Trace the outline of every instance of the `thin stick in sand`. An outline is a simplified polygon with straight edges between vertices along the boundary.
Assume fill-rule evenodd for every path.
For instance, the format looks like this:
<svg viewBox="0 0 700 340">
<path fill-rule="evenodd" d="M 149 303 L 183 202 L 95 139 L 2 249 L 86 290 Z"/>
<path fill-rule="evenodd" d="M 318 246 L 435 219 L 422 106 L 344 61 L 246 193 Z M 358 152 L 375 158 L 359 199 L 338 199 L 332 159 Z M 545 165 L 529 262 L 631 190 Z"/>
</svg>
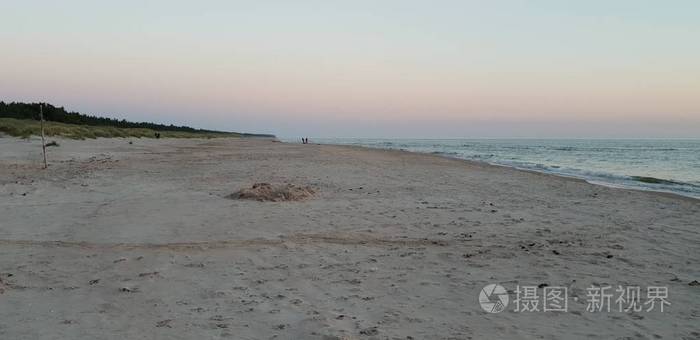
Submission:
<svg viewBox="0 0 700 340">
<path fill-rule="evenodd" d="M 41 128 L 42 148 L 43 152 L 44 170 L 48 167 L 47 163 L 46 152 L 46 147 L 44 133 L 44 127 L 43 108 L 43 104 L 40 104 L 40 114 Z"/>
</svg>

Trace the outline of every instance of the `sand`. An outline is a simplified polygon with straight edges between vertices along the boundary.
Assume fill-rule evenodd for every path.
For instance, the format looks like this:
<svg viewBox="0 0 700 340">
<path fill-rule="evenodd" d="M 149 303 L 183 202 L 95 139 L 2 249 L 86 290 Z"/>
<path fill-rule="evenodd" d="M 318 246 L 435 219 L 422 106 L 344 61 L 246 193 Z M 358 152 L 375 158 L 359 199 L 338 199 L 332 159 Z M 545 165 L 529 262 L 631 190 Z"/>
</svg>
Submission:
<svg viewBox="0 0 700 340">
<path fill-rule="evenodd" d="M 262 140 L 235 140 L 138 139 L 58 140 L 60 147 L 49 148 L 50 169 L 41 170 L 40 142 L 0 137 L 0 339 L 485 339 L 696 339 L 700 337 L 700 286 L 689 283 L 700 279 L 700 201 L 662 194 L 603 187 L 576 180 L 426 155 L 338 146 L 294 145 Z M 586 289 L 592 285 L 667 286 L 669 295 L 665 312 L 586 312 Z M 568 312 L 514 312 L 515 286 L 568 287 Z M 312 188 L 314 195 L 303 200 L 276 202 L 226 198 L 257 182 Z M 511 302 L 502 313 L 486 313 L 477 301 L 483 286 L 498 282 L 511 292 Z"/>
</svg>

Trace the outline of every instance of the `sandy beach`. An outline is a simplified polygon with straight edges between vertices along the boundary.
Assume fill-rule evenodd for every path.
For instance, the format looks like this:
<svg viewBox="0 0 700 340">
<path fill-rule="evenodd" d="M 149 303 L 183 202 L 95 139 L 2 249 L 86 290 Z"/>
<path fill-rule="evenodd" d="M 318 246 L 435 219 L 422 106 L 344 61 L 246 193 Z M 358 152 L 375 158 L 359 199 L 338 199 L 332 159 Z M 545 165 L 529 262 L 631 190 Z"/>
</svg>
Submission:
<svg viewBox="0 0 700 340">
<path fill-rule="evenodd" d="M 58 140 L 60 146 L 49 148 L 49 170 L 42 169 L 39 139 L 0 138 L 0 339 L 613 339 L 700 339 L 700 284 L 700 228 L 700 201 L 673 195 L 602 187 L 578 180 L 422 154 L 338 146 L 289 144 L 255 139 L 136 139 Z M 647 287 L 667 287 L 669 305 L 651 310 L 619 312 L 613 300 L 610 311 L 587 311 L 587 288 L 593 286 L 640 286 L 645 299 Z M 567 287 L 568 311 L 515 311 L 515 291 L 517 286 Z M 226 197 L 257 182 L 313 188 L 314 196 L 298 201 L 265 202 Z M 502 313 L 486 313 L 478 301 L 483 286 L 499 283 L 509 291 L 510 303 Z"/>
</svg>

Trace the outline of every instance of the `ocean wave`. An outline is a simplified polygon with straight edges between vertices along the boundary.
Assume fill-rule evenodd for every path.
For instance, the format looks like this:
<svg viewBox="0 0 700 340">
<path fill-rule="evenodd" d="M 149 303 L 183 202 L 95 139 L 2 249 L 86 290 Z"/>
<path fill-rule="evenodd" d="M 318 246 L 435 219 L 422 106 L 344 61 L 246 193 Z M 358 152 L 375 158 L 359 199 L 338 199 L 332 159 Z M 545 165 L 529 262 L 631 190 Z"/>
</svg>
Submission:
<svg viewBox="0 0 700 340">
<path fill-rule="evenodd" d="M 483 162 L 494 165 L 505 166 L 523 170 L 533 171 L 551 174 L 561 176 L 582 179 L 594 184 L 634 189 L 656 191 L 675 193 L 696 198 L 700 198 L 700 185 L 694 183 L 686 182 L 670 179 L 665 179 L 647 176 L 623 175 L 619 175 L 602 171 L 587 170 L 578 168 L 566 167 L 560 165 L 517 161 L 511 161 L 500 159 L 493 159 L 495 155 L 474 155 L 469 157 L 455 157 L 468 160 Z M 441 155 L 454 158 L 456 153 L 443 153 Z"/>
<path fill-rule="evenodd" d="M 693 197 L 700 198 L 700 185 L 671 179 L 664 179 L 646 176 L 622 175 L 618 175 L 606 172 L 564 167 L 539 163 L 496 161 L 498 162 L 488 162 L 491 164 L 511 167 L 524 170 L 528 170 L 581 179 L 597 184 L 619 186 L 619 187 L 646 190 L 677 193 Z"/>
</svg>

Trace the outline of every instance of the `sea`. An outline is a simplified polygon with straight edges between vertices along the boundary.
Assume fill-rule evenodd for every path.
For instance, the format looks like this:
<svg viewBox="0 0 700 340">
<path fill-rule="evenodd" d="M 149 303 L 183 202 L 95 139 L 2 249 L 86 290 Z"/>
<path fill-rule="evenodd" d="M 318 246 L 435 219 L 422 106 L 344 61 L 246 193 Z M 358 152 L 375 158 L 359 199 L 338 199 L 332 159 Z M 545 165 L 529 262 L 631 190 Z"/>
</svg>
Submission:
<svg viewBox="0 0 700 340">
<path fill-rule="evenodd" d="M 311 138 L 309 142 L 327 144 L 352 145 L 385 149 L 397 149 L 415 152 L 435 154 L 447 157 L 456 158 L 582 179 L 594 184 L 616 187 L 675 193 L 681 195 L 700 199 L 700 139 L 378 139 L 356 138 Z"/>
</svg>

